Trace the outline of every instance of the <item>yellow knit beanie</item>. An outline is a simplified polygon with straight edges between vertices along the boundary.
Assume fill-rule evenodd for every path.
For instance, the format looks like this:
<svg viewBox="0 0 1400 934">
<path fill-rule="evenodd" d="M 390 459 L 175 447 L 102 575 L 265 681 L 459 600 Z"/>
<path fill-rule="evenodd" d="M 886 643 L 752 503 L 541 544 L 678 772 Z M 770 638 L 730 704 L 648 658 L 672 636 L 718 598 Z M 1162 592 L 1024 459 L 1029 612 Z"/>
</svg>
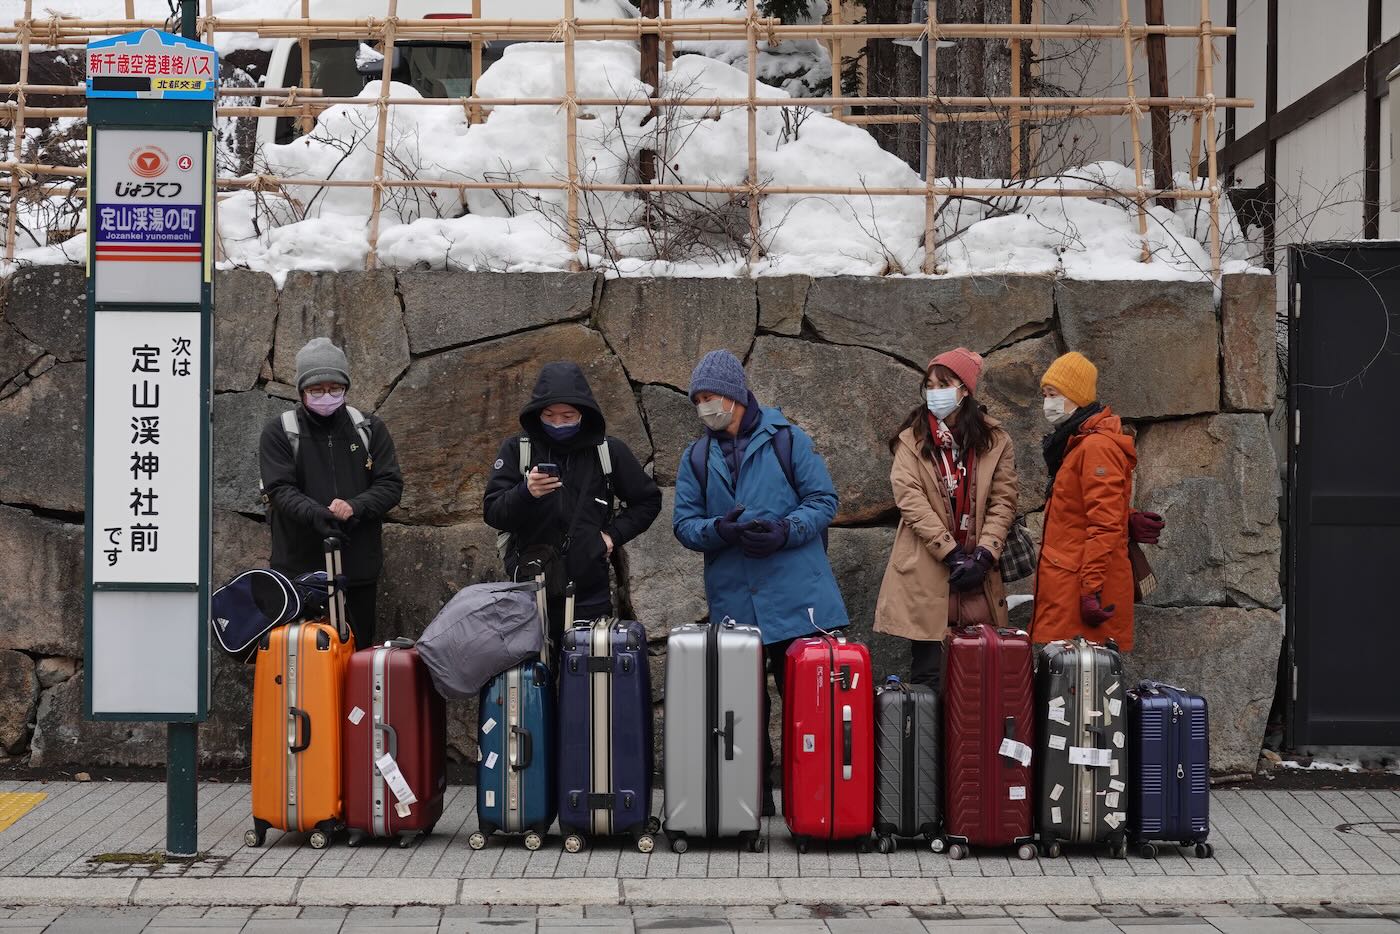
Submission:
<svg viewBox="0 0 1400 934">
<path fill-rule="evenodd" d="M 1041 386 L 1051 386 L 1056 389 L 1067 399 L 1078 407 L 1083 407 L 1095 401 L 1097 397 L 1097 368 L 1089 359 L 1077 352 L 1070 352 L 1060 357 L 1050 365 L 1041 380 Z"/>
</svg>

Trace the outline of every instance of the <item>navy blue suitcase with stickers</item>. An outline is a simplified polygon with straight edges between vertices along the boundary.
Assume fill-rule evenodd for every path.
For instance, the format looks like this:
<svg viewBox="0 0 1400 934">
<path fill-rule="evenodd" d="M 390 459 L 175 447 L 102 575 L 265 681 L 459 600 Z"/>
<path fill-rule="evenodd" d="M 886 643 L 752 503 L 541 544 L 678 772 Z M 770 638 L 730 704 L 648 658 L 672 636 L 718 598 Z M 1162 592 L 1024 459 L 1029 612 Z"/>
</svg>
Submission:
<svg viewBox="0 0 1400 934">
<path fill-rule="evenodd" d="M 1209 757 L 1208 712 L 1206 699 L 1181 688 L 1146 679 L 1127 693 L 1127 704 L 1131 779 L 1128 800 L 1128 833 L 1145 858 L 1156 856 L 1155 840 L 1194 847 L 1197 858 L 1213 857 L 1213 846 L 1206 841 L 1209 833 Z"/>
</svg>

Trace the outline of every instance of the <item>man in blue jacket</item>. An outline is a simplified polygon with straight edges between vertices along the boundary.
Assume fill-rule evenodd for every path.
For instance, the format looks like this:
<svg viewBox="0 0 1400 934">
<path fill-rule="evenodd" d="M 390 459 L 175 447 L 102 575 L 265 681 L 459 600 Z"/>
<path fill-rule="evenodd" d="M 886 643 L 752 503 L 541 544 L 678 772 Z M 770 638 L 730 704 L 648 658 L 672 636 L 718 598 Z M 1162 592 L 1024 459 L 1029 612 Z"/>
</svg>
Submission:
<svg viewBox="0 0 1400 934">
<path fill-rule="evenodd" d="M 705 583 L 711 621 L 729 618 L 761 628 L 767 661 L 780 697 L 784 696 L 785 653 L 793 641 L 820 628 L 829 630 L 848 625 L 847 613 L 825 551 L 825 532 L 837 512 L 838 497 L 824 460 L 814 451 L 810 437 L 775 408 L 763 408 L 750 391 L 741 362 L 727 350 L 709 352 L 693 370 L 689 393 L 707 433 L 686 450 L 678 472 L 673 523 L 675 535 L 686 548 L 705 553 Z M 765 815 L 774 815 L 771 777 L 773 756 L 771 736 L 765 754 Z M 765 723 L 771 702 L 765 692 Z"/>
</svg>

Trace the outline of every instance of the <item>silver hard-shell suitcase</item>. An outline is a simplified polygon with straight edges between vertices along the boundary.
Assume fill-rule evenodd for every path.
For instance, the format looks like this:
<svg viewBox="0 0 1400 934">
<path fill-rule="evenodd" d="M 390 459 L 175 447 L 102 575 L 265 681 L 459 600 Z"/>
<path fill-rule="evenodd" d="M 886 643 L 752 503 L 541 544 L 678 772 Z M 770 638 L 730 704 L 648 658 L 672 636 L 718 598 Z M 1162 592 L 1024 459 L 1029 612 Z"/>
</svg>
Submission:
<svg viewBox="0 0 1400 934">
<path fill-rule="evenodd" d="M 1037 829 L 1043 853 L 1051 857 L 1059 856 L 1061 843 L 1109 843 L 1113 856 L 1126 856 L 1127 787 L 1125 690 L 1121 657 L 1112 641 L 1103 646 L 1078 638 L 1050 643 L 1041 649 L 1036 672 L 1036 710 L 1039 732 L 1036 757 L 1040 764 Z"/>
<path fill-rule="evenodd" d="M 759 628 L 727 620 L 715 625 L 687 625 L 674 628 L 669 635 L 665 687 L 665 828 L 675 853 L 686 852 L 688 835 L 709 838 L 742 837 L 752 852 L 761 852 L 762 770 L 766 725 L 763 721 L 764 647 Z"/>
</svg>

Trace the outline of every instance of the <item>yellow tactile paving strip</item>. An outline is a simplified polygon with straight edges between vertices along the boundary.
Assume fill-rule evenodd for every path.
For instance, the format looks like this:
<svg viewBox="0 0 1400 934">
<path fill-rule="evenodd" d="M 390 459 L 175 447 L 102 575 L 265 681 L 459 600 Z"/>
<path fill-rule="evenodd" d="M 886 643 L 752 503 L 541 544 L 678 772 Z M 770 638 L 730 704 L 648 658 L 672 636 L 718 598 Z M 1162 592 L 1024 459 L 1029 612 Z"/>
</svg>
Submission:
<svg viewBox="0 0 1400 934">
<path fill-rule="evenodd" d="M 47 798 L 47 793 L 27 793 L 13 792 L 11 793 L 0 793 L 0 831 L 4 831 Z"/>
</svg>

